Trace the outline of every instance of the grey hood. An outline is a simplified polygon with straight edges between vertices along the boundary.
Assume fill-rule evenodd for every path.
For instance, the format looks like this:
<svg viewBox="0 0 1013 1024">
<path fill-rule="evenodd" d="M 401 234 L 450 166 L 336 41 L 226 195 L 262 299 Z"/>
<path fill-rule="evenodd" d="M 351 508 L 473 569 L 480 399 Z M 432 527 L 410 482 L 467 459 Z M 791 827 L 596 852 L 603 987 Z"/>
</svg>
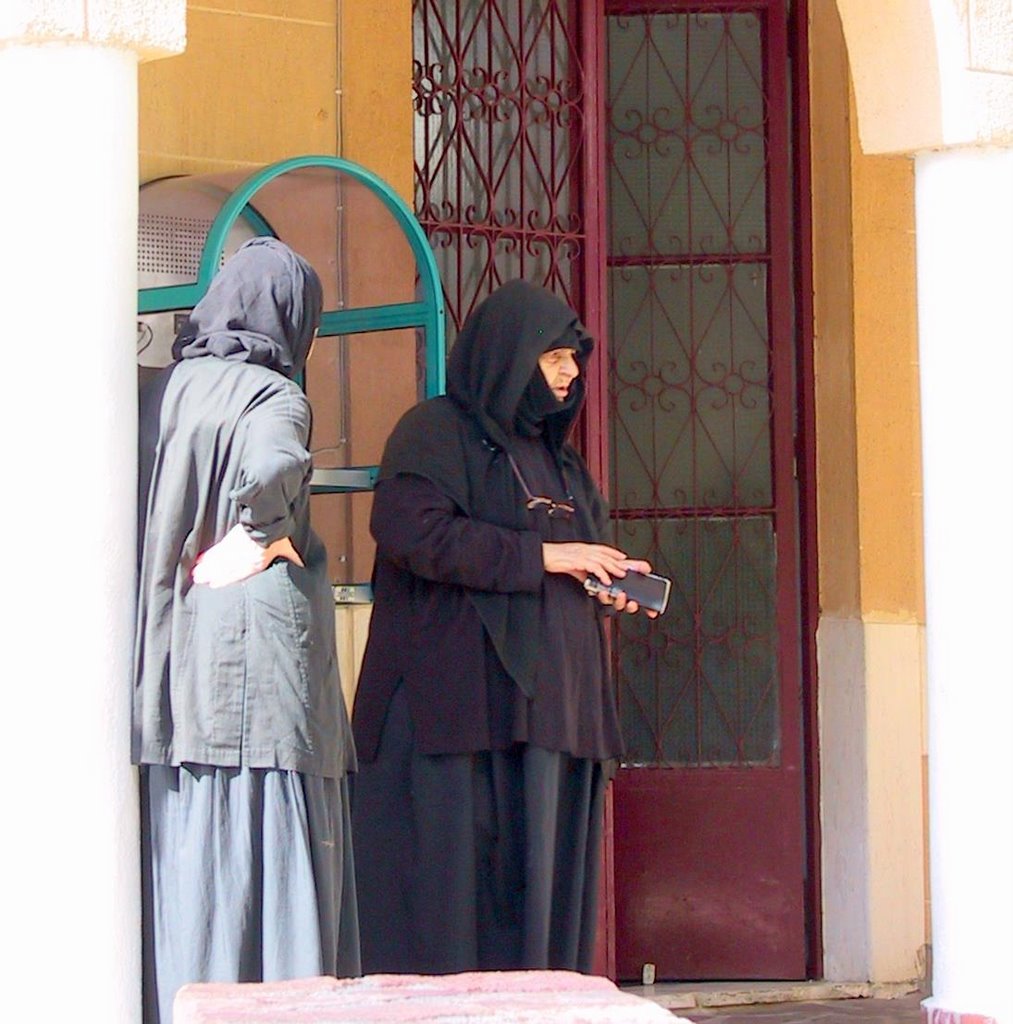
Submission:
<svg viewBox="0 0 1013 1024">
<path fill-rule="evenodd" d="M 291 378 L 300 373 L 304 365 L 322 310 L 322 287 L 316 272 L 305 260 L 280 241 L 269 237 L 258 237 L 245 242 L 215 276 L 206 294 L 195 307 L 174 343 L 173 354 L 176 360 L 212 357 L 267 366 Z"/>
</svg>

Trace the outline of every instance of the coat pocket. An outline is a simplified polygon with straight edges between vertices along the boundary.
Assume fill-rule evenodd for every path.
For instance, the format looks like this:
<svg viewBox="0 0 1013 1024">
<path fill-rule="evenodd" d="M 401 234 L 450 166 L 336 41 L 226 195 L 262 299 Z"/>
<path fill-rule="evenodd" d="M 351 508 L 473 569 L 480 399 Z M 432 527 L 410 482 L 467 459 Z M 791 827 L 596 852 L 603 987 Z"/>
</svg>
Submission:
<svg viewBox="0 0 1013 1024">
<path fill-rule="evenodd" d="M 182 713 L 177 716 L 177 732 L 182 732 L 183 749 L 204 752 L 211 762 L 225 765 L 238 764 L 242 736 L 246 670 L 246 621 L 245 598 L 241 585 L 213 589 L 206 586 L 193 586 L 187 597 L 190 627 L 182 660 L 175 675 L 177 698 Z"/>
<path fill-rule="evenodd" d="M 281 764 L 288 764 L 317 749 L 323 709 L 319 706 L 323 695 L 329 654 L 321 643 L 320 615 L 333 615 L 333 604 L 321 606 L 315 572 L 282 559 L 248 582 L 249 610 L 249 655 L 248 678 L 249 724 L 248 740 L 251 753 L 271 751 L 273 760 Z"/>
</svg>

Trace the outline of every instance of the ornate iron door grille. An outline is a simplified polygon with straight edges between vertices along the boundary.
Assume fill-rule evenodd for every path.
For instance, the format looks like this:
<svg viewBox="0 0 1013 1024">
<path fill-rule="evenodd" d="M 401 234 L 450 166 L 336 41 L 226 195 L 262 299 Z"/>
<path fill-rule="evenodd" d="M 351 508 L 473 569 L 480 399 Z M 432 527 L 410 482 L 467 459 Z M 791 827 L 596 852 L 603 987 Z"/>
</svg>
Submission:
<svg viewBox="0 0 1013 1024">
<path fill-rule="evenodd" d="M 789 302 L 774 300 L 789 268 L 787 203 L 775 204 L 787 164 L 786 135 L 778 120 L 784 108 L 769 102 L 771 57 L 765 29 L 769 3 L 635 3 L 618 0 L 607 5 L 609 214 L 608 273 L 610 323 L 611 495 L 619 546 L 644 555 L 674 580 L 672 605 L 659 627 L 635 619 L 622 621 L 615 659 L 629 764 L 687 766 L 778 766 L 782 758 L 780 608 L 793 618 L 791 603 L 779 604 L 778 564 L 786 544 L 794 545 L 794 487 L 778 469 L 791 464 L 791 322 L 774 318 Z"/>
<path fill-rule="evenodd" d="M 519 276 L 551 288 L 579 312 L 584 312 L 583 271 L 587 238 L 580 183 L 584 162 L 585 89 L 578 4 L 558 0 L 414 0 L 415 209 L 435 251 L 447 302 L 448 333 L 452 339 L 473 307 L 502 282 Z"/>
</svg>

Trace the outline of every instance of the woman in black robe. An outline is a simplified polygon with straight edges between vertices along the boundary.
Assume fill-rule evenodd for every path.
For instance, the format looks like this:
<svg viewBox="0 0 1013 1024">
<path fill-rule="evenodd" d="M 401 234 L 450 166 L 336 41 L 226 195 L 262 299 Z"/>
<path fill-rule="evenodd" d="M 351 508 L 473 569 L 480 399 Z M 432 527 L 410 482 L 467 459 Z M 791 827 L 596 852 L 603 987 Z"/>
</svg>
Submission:
<svg viewBox="0 0 1013 1024">
<path fill-rule="evenodd" d="M 604 788 L 621 743 L 602 626 L 603 603 L 636 612 L 623 596 L 591 598 L 581 584 L 590 574 L 607 584 L 631 568 L 649 572 L 649 566 L 606 543 L 606 507 L 581 458 L 565 440 L 584 398 L 583 372 L 594 343 L 569 307 L 546 290 L 517 280 L 499 288 L 468 318 L 448 360 L 448 394 L 415 406 L 398 423 L 384 452 L 370 526 L 377 542 L 373 614 L 352 716 L 360 767 L 352 797 L 363 971 L 441 973 L 480 969 L 592 969 Z"/>
<path fill-rule="evenodd" d="M 188 982 L 277 980 L 311 975 L 359 973 L 358 940 L 349 820 L 348 774 L 354 767 L 354 751 L 336 665 L 333 598 L 324 546 L 309 526 L 310 410 L 305 394 L 292 379 L 303 368 L 321 313 L 321 284 L 309 264 L 276 239 L 258 238 L 245 243 L 217 274 L 174 345 L 175 362 L 143 389 L 140 397 L 138 593 L 133 711 L 133 761 L 141 766 L 144 996 L 145 1024 L 169 1024 L 176 989 Z"/>
</svg>

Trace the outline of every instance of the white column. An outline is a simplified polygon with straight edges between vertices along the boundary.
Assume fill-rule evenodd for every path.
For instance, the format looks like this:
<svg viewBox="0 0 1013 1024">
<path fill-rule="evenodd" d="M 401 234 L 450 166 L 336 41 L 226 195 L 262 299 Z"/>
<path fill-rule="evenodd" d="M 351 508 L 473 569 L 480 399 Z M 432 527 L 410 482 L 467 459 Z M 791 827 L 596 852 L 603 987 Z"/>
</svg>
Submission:
<svg viewBox="0 0 1013 1024">
<path fill-rule="evenodd" d="M 947 1013 L 994 1018 L 1000 1024 L 1013 1024 L 1013 656 L 1013 249 L 1013 151 L 953 150 L 918 156 L 916 166 L 918 293 L 924 464 L 930 793 L 929 798 L 934 995 L 925 1003 L 930 1023 Z"/>
<path fill-rule="evenodd" d="M 134 560 L 136 431 L 135 321 L 136 313 L 137 74 L 138 52 L 153 54 L 170 37 L 181 50 L 185 24 L 183 6 L 174 2 L 22 2 L 0 12 L 0 273 L 3 397 L 0 402 L 0 531 L 4 551 L 0 699 L 3 794 L 0 881 L 4 976 L 0 997 L 4 1019 L 22 1019 L 21 1009 L 37 1020 L 96 1020 L 120 1024 L 140 1020 L 140 926 L 136 773 L 129 761 L 129 716 Z"/>
</svg>

